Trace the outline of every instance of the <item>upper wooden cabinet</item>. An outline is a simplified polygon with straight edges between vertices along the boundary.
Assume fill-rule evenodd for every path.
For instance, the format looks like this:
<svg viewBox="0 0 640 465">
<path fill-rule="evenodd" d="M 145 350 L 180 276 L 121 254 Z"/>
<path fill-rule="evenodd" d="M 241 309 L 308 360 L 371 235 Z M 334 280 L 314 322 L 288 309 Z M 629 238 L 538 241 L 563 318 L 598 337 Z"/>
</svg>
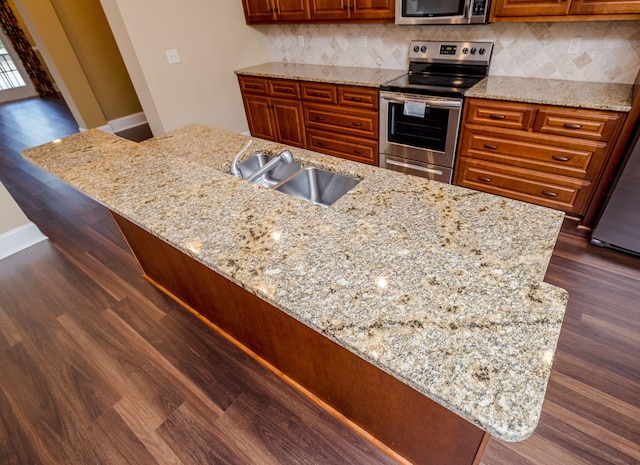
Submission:
<svg viewBox="0 0 640 465">
<path fill-rule="evenodd" d="M 596 20 L 635 20 L 640 19 L 640 0 L 493 0 L 491 8 L 490 21 L 515 21 L 537 22 L 542 21 L 573 21 Z"/>
<path fill-rule="evenodd" d="M 247 24 L 258 24 L 282 22 L 296 23 L 303 22 L 393 22 L 395 15 L 395 0 L 243 0 L 244 11 Z"/>
</svg>

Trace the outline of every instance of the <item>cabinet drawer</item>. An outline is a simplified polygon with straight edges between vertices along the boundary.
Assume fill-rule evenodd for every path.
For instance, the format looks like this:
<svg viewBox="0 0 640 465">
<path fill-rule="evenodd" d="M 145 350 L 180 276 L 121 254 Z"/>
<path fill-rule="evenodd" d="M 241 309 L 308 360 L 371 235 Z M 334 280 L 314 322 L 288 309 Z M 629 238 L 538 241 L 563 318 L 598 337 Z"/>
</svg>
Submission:
<svg viewBox="0 0 640 465">
<path fill-rule="evenodd" d="M 379 94 L 378 89 L 363 87 L 338 86 L 338 104 L 359 108 L 377 110 L 379 105 Z"/>
<path fill-rule="evenodd" d="M 329 106 L 305 104 L 305 122 L 308 127 L 313 128 L 329 130 L 335 130 L 353 135 L 377 139 L 378 135 L 378 113 L 373 111 L 350 109 L 346 111 L 340 110 L 333 106 Z"/>
<path fill-rule="evenodd" d="M 468 107 L 467 112 L 466 122 L 470 123 L 494 126 L 513 129 L 526 130 L 532 126 L 536 111 L 534 107 L 508 102 L 495 102 L 477 101 L 470 98 L 467 102 Z"/>
<path fill-rule="evenodd" d="M 242 76 L 238 76 L 240 86 L 242 94 L 263 95 L 267 96 L 269 92 L 268 87 L 268 81 L 263 78 Z"/>
<path fill-rule="evenodd" d="M 331 103 L 335 104 L 337 101 L 337 85 L 311 82 L 303 82 L 301 86 L 302 92 L 302 97 L 304 101 L 327 103 Z"/>
<path fill-rule="evenodd" d="M 552 107 L 539 109 L 534 124 L 534 130 L 538 132 L 552 134 L 603 141 L 608 141 L 616 131 L 620 122 L 621 117 L 619 113 L 613 112 L 606 112 Z"/>
<path fill-rule="evenodd" d="M 462 157 L 457 168 L 456 184 L 471 188 L 568 212 L 583 215 L 591 184 L 587 181 L 550 175 L 544 176 L 533 171 L 520 168 L 469 159 Z"/>
<path fill-rule="evenodd" d="M 378 164 L 378 143 L 374 140 L 348 136 L 317 130 L 309 129 L 307 132 L 308 148 L 319 152 L 377 166 Z"/>
<path fill-rule="evenodd" d="M 287 98 L 291 98 L 300 99 L 300 84 L 295 81 L 273 79 L 268 80 L 269 94 L 274 97 Z"/>
<path fill-rule="evenodd" d="M 464 133 L 460 150 L 461 155 L 494 162 L 568 176 L 586 179 L 594 179 L 604 161 L 607 151 L 607 145 L 603 142 L 577 140 L 569 138 L 498 129 L 485 131 L 477 128 L 466 127 Z"/>
</svg>

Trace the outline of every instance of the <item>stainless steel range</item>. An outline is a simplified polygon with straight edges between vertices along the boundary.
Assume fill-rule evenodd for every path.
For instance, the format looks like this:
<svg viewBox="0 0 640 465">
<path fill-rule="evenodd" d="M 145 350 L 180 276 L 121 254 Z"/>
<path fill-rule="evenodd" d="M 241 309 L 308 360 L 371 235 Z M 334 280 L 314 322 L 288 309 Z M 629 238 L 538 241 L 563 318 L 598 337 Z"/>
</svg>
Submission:
<svg viewBox="0 0 640 465">
<path fill-rule="evenodd" d="M 381 86 L 380 101 L 380 166 L 386 168 L 451 184 L 453 171 L 464 93 L 487 75 L 493 46 L 492 42 L 458 42 L 412 41 L 409 54 L 410 64 L 408 74 Z"/>
</svg>

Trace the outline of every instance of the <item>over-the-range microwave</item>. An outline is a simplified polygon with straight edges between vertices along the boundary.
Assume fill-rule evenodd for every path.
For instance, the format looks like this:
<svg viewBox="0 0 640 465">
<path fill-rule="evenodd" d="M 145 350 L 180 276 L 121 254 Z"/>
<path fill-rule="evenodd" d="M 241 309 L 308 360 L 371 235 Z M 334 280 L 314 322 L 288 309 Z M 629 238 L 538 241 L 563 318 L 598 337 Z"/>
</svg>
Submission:
<svg viewBox="0 0 640 465">
<path fill-rule="evenodd" d="M 395 23 L 409 25 L 434 24 L 471 24 L 486 23 L 489 10 L 489 0 L 396 0 L 396 10 Z"/>
</svg>

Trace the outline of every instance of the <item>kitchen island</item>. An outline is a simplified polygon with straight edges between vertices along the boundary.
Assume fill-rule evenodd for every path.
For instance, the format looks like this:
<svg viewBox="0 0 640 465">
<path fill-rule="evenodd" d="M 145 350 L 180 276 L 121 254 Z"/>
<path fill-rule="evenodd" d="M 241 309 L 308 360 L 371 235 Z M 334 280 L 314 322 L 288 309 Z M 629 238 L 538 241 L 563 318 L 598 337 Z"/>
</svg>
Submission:
<svg viewBox="0 0 640 465">
<path fill-rule="evenodd" d="M 567 299 L 566 291 L 542 282 L 563 217 L 561 212 L 292 148 L 295 160 L 360 179 L 361 183 L 328 209 L 237 179 L 227 173 L 232 156 L 245 144 L 247 137 L 194 124 L 147 142 L 138 144 L 94 130 L 25 151 L 23 156 L 110 208 L 149 279 L 255 354 L 400 455 L 415 463 L 478 463 L 486 432 L 503 440 L 518 441 L 530 436 L 538 421 Z M 253 149 L 277 153 L 285 146 L 256 139 Z"/>
</svg>

